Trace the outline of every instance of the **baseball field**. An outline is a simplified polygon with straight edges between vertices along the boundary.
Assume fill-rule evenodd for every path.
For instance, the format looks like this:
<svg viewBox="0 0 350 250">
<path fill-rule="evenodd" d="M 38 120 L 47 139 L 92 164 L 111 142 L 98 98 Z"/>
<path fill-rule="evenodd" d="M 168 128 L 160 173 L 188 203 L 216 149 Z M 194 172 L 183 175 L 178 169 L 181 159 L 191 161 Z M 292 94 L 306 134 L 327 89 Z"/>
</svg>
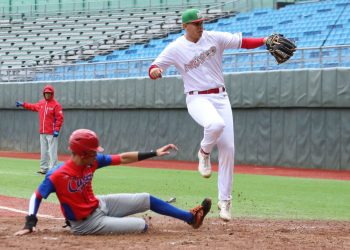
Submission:
<svg viewBox="0 0 350 250">
<path fill-rule="evenodd" d="M 1 222 L 0 237 L 2 249 L 36 249 L 80 249 L 85 248 L 94 249 L 103 247 L 105 249 L 263 249 L 350 249 L 350 171 L 337 171 L 293 169 L 270 167 L 236 166 L 235 171 L 235 178 L 233 198 L 233 220 L 227 223 L 218 219 L 216 184 L 216 173 L 209 179 L 202 179 L 195 169 L 197 163 L 152 161 L 145 161 L 133 166 L 122 166 L 105 168 L 96 172 L 93 184 L 96 194 L 147 192 L 165 200 L 175 197 L 174 205 L 184 209 L 189 209 L 199 204 L 204 197 L 213 197 L 213 207 L 202 227 L 196 231 L 181 221 L 152 213 L 142 214 L 150 223 L 150 229 L 146 234 L 91 236 L 72 236 L 67 228 L 63 228 L 64 222 L 55 196 L 53 196 L 43 203 L 39 211 L 39 220 L 37 232 L 28 236 L 16 237 L 12 235 L 23 226 L 24 218 L 28 205 L 28 199 L 43 178 L 35 173 L 38 165 L 38 159 L 22 159 L 9 153 L 10 159 L 1 154 L 0 163 L 0 214 Z M 19 157 L 38 158 L 36 155 L 23 154 Z"/>
</svg>

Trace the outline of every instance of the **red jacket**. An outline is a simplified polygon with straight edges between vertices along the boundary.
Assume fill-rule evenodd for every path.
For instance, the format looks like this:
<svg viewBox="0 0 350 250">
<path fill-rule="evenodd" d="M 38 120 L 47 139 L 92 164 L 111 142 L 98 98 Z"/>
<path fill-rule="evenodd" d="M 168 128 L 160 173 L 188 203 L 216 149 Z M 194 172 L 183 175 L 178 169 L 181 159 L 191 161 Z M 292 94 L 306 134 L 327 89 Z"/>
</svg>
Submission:
<svg viewBox="0 0 350 250">
<path fill-rule="evenodd" d="M 43 96 L 45 92 L 52 92 L 51 99 L 47 100 L 45 98 L 34 104 L 24 102 L 23 105 L 24 108 L 38 113 L 39 117 L 40 129 L 40 134 L 53 134 L 54 131 L 60 131 L 60 129 L 63 124 L 64 117 L 63 113 L 62 108 L 59 102 L 54 99 L 54 88 L 50 85 L 46 85 L 43 90 Z"/>
</svg>

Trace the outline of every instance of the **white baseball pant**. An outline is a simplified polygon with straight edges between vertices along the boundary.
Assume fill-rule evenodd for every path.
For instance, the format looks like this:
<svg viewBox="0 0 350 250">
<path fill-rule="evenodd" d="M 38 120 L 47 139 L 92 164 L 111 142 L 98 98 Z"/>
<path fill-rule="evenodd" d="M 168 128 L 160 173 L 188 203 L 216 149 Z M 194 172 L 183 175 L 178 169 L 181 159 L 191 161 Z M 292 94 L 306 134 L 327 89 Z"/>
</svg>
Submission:
<svg viewBox="0 0 350 250">
<path fill-rule="evenodd" d="M 218 196 L 219 200 L 231 200 L 232 187 L 233 183 L 234 153 L 234 131 L 232 110 L 230 102 L 226 92 L 215 94 L 205 94 L 191 95 L 187 94 L 186 100 L 188 111 L 192 118 L 200 125 L 204 128 L 204 134 L 200 145 L 204 152 L 211 153 L 215 145 L 217 145 L 218 151 Z"/>
</svg>

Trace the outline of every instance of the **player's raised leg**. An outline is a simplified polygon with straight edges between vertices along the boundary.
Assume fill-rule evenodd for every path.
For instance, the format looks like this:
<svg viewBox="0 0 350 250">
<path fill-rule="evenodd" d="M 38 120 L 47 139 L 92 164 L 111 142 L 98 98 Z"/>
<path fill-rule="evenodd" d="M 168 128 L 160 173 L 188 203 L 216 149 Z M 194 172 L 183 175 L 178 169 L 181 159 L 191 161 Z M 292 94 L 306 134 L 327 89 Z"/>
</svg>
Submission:
<svg viewBox="0 0 350 250">
<path fill-rule="evenodd" d="M 210 177 L 212 172 L 210 160 L 210 154 L 213 148 L 217 143 L 218 139 L 222 133 L 225 126 L 224 121 L 216 110 L 211 101 L 212 96 L 208 95 L 196 95 L 198 96 L 189 95 L 186 100 L 187 102 L 188 111 L 192 118 L 200 125 L 204 128 L 203 138 L 200 144 L 200 148 L 198 154 L 199 162 L 198 169 L 202 176 L 206 178 Z"/>
</svg>

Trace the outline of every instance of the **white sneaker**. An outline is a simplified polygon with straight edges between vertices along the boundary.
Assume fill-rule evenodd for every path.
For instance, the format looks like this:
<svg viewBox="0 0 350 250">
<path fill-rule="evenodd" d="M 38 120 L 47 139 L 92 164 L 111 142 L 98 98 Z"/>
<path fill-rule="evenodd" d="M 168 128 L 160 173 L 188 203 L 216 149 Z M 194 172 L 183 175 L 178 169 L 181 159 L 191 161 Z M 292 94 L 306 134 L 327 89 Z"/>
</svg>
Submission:
<svg viewBox="0 0 350 250">
<path fill-rule="evenodd" d="M 199 150 L 198 155 L 199 161 L 198 170 L 200 173 L 204 178 L 208 178 L 210 177 L 212 172 L 210 160 L 210 154 L 206 155 L 202 154 Z"/>
<path fill-rule="evenodd" d="M 218 209 L 220 210 L 219 215 L 219 217 L 225 221 L 227 221 L 231 220 L 231 201 L 229 200 L 220 200 L 218 203 Z"/>
</svg>

